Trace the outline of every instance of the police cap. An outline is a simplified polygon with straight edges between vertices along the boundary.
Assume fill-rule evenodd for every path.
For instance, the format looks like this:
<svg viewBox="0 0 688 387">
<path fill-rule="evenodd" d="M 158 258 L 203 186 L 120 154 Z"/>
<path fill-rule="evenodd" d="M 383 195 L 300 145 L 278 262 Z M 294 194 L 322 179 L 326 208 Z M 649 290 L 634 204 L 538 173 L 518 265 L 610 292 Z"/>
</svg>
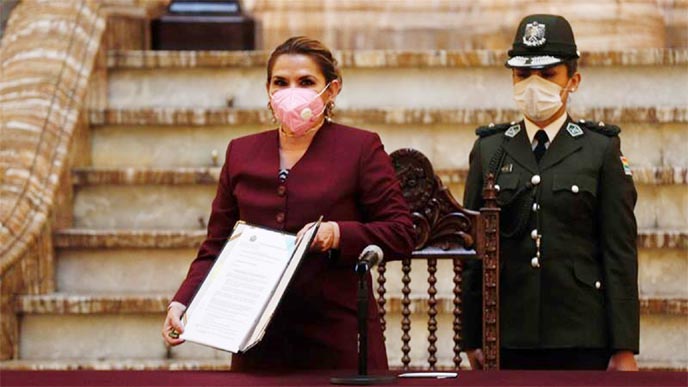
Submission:
<svg viewBox="0 0 688 387">
<path fill-rule="evenodd" d="M 519 24 L 512 47 L 508 52 L 509 58 L 505 66 L 512 68 L 529 68 L 538 69 L 550 67 L 570 59 L 579 58 L 579 53 L 576 46 L 572 29 L 568 21 L 564 18 L 557 15 L 538 14 L 525 17 Z"/>
</svg>

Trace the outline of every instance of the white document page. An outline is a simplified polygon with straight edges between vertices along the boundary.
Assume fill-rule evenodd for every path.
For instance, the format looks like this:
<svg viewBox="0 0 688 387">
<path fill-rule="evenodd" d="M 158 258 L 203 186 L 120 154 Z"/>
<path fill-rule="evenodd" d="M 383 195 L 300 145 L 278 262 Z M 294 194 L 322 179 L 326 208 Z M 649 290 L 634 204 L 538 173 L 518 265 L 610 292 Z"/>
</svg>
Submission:
<svg viewBox="0 0 688 387">
<path fill-rule="evenodd" d="M 187 321 L 181 338 L 186 340 L 237 353 L 252 333 L 255 325 L 281 277 L 294 251 L 296 236 L 264 229 L 239 222 L 232 236 L 215 263 L 191 304 L 186 314 Z"/>
<path fill-rule="evenodd" d="M 270 321 L 280 301 L 294 274 L 298 268 L 301 261 L 305 256 L 318 229 L 320 224 L 320 219 L 315 224 L 302 235 L 301 239 L 297 242 L 293 256 L 282 276 L 282 279 L 275 290 L 265 308 L 265 312 L 257 323 L 252 336 L 248 339 L 241 351 L 246 351 L 261 340 Z"/>
</svg>

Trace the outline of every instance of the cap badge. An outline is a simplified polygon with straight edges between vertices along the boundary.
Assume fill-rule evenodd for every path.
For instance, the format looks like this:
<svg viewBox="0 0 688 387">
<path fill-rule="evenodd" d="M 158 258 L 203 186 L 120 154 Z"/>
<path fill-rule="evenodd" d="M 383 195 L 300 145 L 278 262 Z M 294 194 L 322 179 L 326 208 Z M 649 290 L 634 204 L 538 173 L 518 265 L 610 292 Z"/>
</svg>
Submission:
<svg viewBox="0 0 688 387">
<path fill-rule="evenodd" d="M 539 47 L 546 43 L 545 33 L 546 25 L 537 22 L 533 22 L 526 25 L 523 37 L 523 44 L 529 47 Z"/>
</svg>

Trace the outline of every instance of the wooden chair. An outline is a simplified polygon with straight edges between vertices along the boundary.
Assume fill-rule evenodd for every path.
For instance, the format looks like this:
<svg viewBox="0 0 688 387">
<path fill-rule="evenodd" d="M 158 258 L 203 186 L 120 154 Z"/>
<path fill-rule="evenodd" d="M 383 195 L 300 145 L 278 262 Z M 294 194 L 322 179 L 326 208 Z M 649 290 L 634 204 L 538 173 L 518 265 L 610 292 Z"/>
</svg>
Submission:
<svg viewBox="0 0 688 387">
<path fill-rule="evenodd" d="M 455 369 L 460 369 L 462 345 L 461 331 L 462 327 L 462 312 L 461 289 L 463 259 L 483 259 L 483 349 L 485 356 L 485 369 L 498 369 L 499 365 L 499 302 L 498 298 L 499 236 L 499 210 L 496 204 L 493 177 L 488 177 L 483 193 L 486 205 L 478 212 L 465 209 L 457 202 L 435 173 L 429 160 L 419 151 L 412 149 L 401 149 L 392 153 L 391 157 L 405 197 L 411 209 L 416 233 L 416 244 L 412 256 L 401 261 L 403 287 L 401 300 L 402 358 L 402 368 L 408 369 L 411 360 L 409 356 L 411 301 L 410 277 L 412 260 L 426 260 L 428 269 L 427 283 L 428 331 L 428 365 L 430 370 L 436 370 L 437 336 L 437 263 L 439 259 L 448 259 L 453 261 L 453 361 Z M 382 326 L 386 330 L 385 310 L 386 278 L 387 265 L 383 263 L 378 266 L 378 304 L 381 312 Z"/>
</svg>

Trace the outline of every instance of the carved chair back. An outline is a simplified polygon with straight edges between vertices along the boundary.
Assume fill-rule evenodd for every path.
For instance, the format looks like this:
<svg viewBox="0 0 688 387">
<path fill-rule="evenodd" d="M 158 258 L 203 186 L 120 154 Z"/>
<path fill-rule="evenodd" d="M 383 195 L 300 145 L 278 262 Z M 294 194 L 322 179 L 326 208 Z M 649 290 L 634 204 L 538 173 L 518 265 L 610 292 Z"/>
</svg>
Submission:
<svg viewBox="0 0 688 387">
<path fill-rule="evenodd" d="M 411 210 L 415 229 L 415 248 L 411 257 L 401 260 L 401 294 L 387 294 L 386 278 L 394 275 L 386 271 L 396 263 L 381 263 L 378 267 L 377 285 L 378 304 L 381 315 L 383 331 L 387 331 L 387 313 L 400 308 L 401 318 L 401 361 L 403 370 L 411 368 L 411 316 L 413 311 L 427 310 L 427 366 L 420 366 L 431 370 L 437 369 L 438 313 L 451 310 L 452 320 L 453 368 L 459 370 L 461 362 L 462 341 L 461 337 L 462 315 L 461 287 L 463 259 L 480 259 L 484 260 L 483 314 L 483 347 L 486 359 L 486 368 L 498 369 L 498 279 L 499 211 L 496 206 L 493 180 L 489 176 L 484 192 L 487 206 L 479 211 L 465 210 L 454 198 L 435 173 L 429 160 L 419 151 L 407 148 L 394 151 L 391 156 L 405 198 Z M 450 260 L 452 272 L 451 296 L 438 299 L 437 276 L 438 260 Z M 427 262 L 427 298 L 417 299 L 417 293 L 411 291 L 411 276 L 412 266 L 418 268 L 418 261 Z"/>
</svg>

